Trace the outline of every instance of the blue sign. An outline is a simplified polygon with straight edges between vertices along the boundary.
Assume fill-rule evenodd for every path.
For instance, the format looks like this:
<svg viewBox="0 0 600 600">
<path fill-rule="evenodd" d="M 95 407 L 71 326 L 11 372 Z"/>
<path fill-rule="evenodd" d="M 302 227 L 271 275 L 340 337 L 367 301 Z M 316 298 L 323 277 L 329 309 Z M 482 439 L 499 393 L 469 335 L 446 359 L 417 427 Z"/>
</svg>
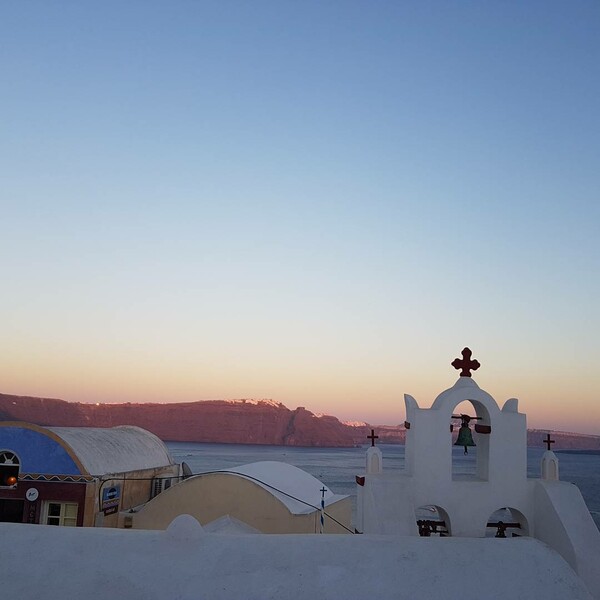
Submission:
<svg viewBox="0 0 600 600">
<path fill-rule="evenodd" d="M 116 485 L 112 486 L 106 486 L 102 491 L 102 510 L 105 510 L 109 508 L 117 508 L 119 504 L 120 498 L 120 485 Z"/>
</svg>

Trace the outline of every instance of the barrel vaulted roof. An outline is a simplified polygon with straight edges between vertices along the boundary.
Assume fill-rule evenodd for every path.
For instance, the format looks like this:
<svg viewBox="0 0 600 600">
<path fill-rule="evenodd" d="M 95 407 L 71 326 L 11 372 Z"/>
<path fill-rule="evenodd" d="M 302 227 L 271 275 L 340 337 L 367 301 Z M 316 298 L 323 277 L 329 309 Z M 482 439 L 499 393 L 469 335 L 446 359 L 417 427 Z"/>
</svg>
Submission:
<svg viewBox="0 0 600 600">
<path fill-rule="evenodd" d="M 51 427 L 47 428 L 67 444 L 72 449 L 87 472 L 91 475 L 104 475 L 110 473 L 118 473 L 155 468 L 174 464 L 173 460 L 163 442 L 153 434 L 146 430 L 135 426 L 120 426 L 111 428 L 59 427 Z"/>
<path fill-rule="evenodd" d="M 37 473 L 67 475 L 101 476 L 163 467 L 173 465 L 173 460 L 164 443 L 153 434 L 141 428 L 133 426 L 121 426 L 110 428 L 64 427 L 45 427 L 30 423 L 0 421 L 0 447 L 14 451 L 20 458 L 22 471 L 26 473 Z"/>
</svg>

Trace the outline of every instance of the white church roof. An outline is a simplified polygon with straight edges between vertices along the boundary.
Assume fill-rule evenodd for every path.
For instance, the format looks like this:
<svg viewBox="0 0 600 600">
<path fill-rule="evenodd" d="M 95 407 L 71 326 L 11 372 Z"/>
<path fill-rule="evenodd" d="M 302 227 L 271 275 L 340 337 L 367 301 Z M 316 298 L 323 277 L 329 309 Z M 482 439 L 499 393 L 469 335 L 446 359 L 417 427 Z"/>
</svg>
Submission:
<svg viewBox="0 0 600 600">
<path fill-rule="evenodd" d="M 346 496 L 336 495 L 320 481 L 308 473 L 290 464 L 274 461 L 262 461 L 230 468 L 222 471 L 247 477 L 277 497 L 288 509 L 292 514 L 305 514 L 313 511 L 315 507 L 320 507 L 321 501 L 321 489 L 325 486 L 325 506 L 338 501 Z"/>
<path fill-rule="evenodd" d="M 133 426 L 120 426 L 111 428 L 59 427 L 45 427 L 57 436 L 71 448 L 83 466 L 90 475 L 98 476 L 110 473 L 120 473 L 172 465 L 173 460 L 163 442 L 153 434 L 141 428 Z"/>
<path fill-rule="evenodd" d="M 39 525 L 0 523 L 0 578 L 3 598 L 58 600 L 79 597 L 84 590 L 86 600 L 165 598 L 227 600 L 271 599 L 284 600 L 363 600 L 367 598 L 426 600 L 441 598 L 468 600 L 502 600 L 519 598 L 553 600 L 593 600 L 583 583 L 561 557 L 547 546 L 532 538 L 490 539 L 397 537 L 390 535 L 219 535 L 191 529 L 184 521 L 185 527 L 170 527 L 167 531 L 56 527 Z M 36 557 L 34 569 L 31 563 L 32 550 Z"/>
</svg>

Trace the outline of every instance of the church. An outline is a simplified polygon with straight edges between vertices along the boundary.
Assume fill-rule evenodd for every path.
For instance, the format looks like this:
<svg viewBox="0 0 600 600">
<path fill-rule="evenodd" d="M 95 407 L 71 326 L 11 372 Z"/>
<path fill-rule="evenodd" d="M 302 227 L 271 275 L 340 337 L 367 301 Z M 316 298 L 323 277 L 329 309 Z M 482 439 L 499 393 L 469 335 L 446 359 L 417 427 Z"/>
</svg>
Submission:
<svg viewBox="0 0 600 600">
<path fill-rule="evenodd" d="M 577 486 L 560 481 L 558 459 L 550 448 L 553 441 L 547 436 L 547 448 L 540 466 L 540 478 L 527 478 L 527 427 L 525 414 L 519 412 L 518 399 L 506 399 L 501 409 L 490 394 L 480 388 L 470 373 L 480 367 L 479 361 L 473 360 L 470 348 L 463 348 L 462 357 L 454 360 L 451 365 L 462 372 L 454 385 L 437 396 L 430 408 L 420 408 L 413 396 L 405 395 L 406 419 L 405 465 L 403 471 L 385 471 L 382 453 L 374 444 L 367 450 L 366 473 L 357 477 L 357 529 L 365 534 L 392 534 L 400 536 L 433 536 L 469 539 L 485 538 L 527 537 L 546 544 L 561 556 L 596 595 L 600 597 L 600 535 Z M 452 431 L 460 423 L 456 445 L 477 450 L 473 472 L 461 472 L 453 467 Z M 455 413 L 456 407 L 469 403 L 473 414 Z"/>
</svg>

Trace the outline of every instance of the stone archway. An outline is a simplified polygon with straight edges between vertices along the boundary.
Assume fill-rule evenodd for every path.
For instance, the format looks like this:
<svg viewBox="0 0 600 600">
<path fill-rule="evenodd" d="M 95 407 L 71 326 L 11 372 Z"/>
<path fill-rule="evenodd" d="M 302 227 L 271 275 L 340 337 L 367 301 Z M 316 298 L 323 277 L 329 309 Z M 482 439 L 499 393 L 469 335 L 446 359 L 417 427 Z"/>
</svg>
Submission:
<svg viewBox="0 0 600 600">
<path fill-rule="evenodd" d="M 415 514 L 419 535 L 423 537 L 447 537 L 451 535 L 451 523 L 447 512 L 441 507 L 437 505 L 432 504 L 428 505 L 422 505 L 415 510 Z"/>
<path fill-rule="evenodd" d="M 502 507 L 491 513 L 487 520 L 485 530 L 485 537 L 506 538 L 522 536 L 529 536 L 529 529 L 528 520 L 521 511 L 511 507 Z"/>
</svg>

